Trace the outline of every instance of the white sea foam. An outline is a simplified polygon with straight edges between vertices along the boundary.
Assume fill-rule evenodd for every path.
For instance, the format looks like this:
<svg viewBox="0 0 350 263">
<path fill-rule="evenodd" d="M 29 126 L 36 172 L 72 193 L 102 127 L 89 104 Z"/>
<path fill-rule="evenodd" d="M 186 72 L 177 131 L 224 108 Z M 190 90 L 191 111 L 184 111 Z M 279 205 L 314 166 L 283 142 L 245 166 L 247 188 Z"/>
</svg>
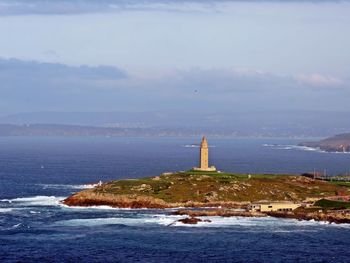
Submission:
<svg viewBox="0 0 350 263">
<path fill-rule="evenodd" d="M 180 218 L 170 218 L 173 220 L 173 224 L 167 224 L 171 226 L 182 227 L 233 227 L 235 226 L 251 228 L 254 227 L 268 231 L 273 232 L 288 232 L 289 230 L 284 228 L 292 226 L 305 227 L 326 226 L 337 227 L 350 228 L 350 224 L 330 224 L 326 222 L 314 221 L 313 220 L 307 221 L 301 221 L 294 219 L 282 219 L 270 217 L 263 217 L 259 218 L 249 217 L 228 217 L 211 216 L 207 217 L 197 217 L 203 220 L 209 220 L 212 222 L 199 222 L 193 225 L 189 224 L 186 224 L 176 221 Z M 311 228 L 298 228 L 298 230 L 293 229 L 293 231 L 308 232 L 315 230 Z"/>
<path fill-rule="evenodd" d="M 197 144 L 186 144 L 188 145 L 184 145 L 181 147 L 190 148 L 198 148 L 201 146 Z M 207 147 L 212 148 L 217 147 L 214 145 L 210 145 Z"/>
<path fill-rule="evenodd" d="M 167 226 L 184 227 L 218 227 L 241 226 L 249 227 L 254 226 L 263 226 L 268 228 L 275 227 L 276 223 L 279 226 L 294 224 L 296 223 L 289 220 L 284 220 L 272 218 L 258 218 L 236 217 L 221 217 L 217 216 L 207 217 L 197 217 L 203 220 L 209 219 L 212 222 L 200 222 L 194 225 L 184 224 L 177 220 L 188 217 L 186 216 L 176 215 L 154 214 L 152 215 L 148 214 L 140 215 L 139 213 L 138 218 L 113 217 L 101 218 L 75 219 L 60 221 L 55 224 L 57 225 L 80 226 L 94 226 L 101 225 L 120 224 L 130 226 L 143 225 L 150 224 Z"/>
<path fill-rule="evenodd" d="M 280 150 L 292 150 L 307 151 L 320 153 L 337 154 L 350 154 L 350 152 L 329 152 L 319 149 L 321 148 L 315 147 L 302 146 L 294 145 L 277 145 L 267 144 L 263 144 L 264 147 L 269 147 L 274 148 Z"/>
<path fill-rule="evenodd" d="M 87 207 L 81 206 L 69 206 L 62 203 L 60 203 L 60 206 L 64 208 L 75 210 L 135 210 L 136 212 L 136 209 L 126 208 L 117 208 L 105 205 L 97 206 L 85 206 Z"/>
<path fill-rule="evenodd" d="M 182 147 L 189 148 L 199 148 L 199 145 L 191 144 L 189 145 L 185 145 Z"/>
<path fill-rule="evenodd" d="M 93 226 L 112 225 L 121 225 L 134 226 L 141 225 L 146 223 L 144 218 L 130 218 L 114 217 L 110 217 L 108 218 L 98 218 L 78 219 L 74 219 L 59 221 L 54 224 L 54 225 L 59 226 Z"/>
<path fill-rule="evenodd" d="M 23 224 L 19 223 L 14 225 L 13 224 L 12 228 L 17 228 L 21 226 Z"/>
<path fill-rule="evenodd" d="M 90 206 L 69 206 L 63 203 L 59 203 L 60 206 L 67 209 L 78 210 L 112 210 L 131 211 L 141 211 L 150 210 L 154 210 L 156 209 L 148 208 L 126 208 L 114 207 L 106 205 Z M 173 209 L 173 211 L 176 211 L 178 209 Z M 167 211 L 169 210 L 165 209 L 163 210 L 167 210 Z M 170 211 L 172 211 L 171 209 Z"/>
<path fill-rule="evenodd" d="M 88 218 L 65 220 L 56 222 L 55 225 L 74 226 L 91 226 L 114 225 L 139 226 L 142 225 L 156 225 L 174 227 L 210 227 L 214 228 L 229 227 L 240 227 L 250 231 L 254 229 L 258 231 L 279 232 L 283 233 L 292 231 L 309 232 L 316 231 L 313 227 L 321 226 L 324 227 L 335 227 L 350 228 L 350 224 L 330 224 L 326 222 L 320 222 L 311 220 L 309 221 L 299 221 L 295 219 L 282 219 L 270 217 L 263 217 L 259 218 L 249 217 L 222 217 L 218 216 L 200 217 L 203 221 L 196 224 L 185 224 L 177 220 L 185 218 L 188 216 L 160 214 L 142 214 L 138 213 L 136 218 L 132 217 L 117 217 L 95 218 Z M 210 222 L 206 222 L 203 220 L 210 220 Z M 290 230 L 292 226 L 297 227 Z"/>
<path fill-rule="evenodd" d="M 99 185 L 97 184 L 82 184 L 78 185 L 68 184 L 38 184 L 44 188 L 42 189 L 91 189 Z"/>
<path fill-rule="evenodd" d="M 293 150 L 310 151 L 322 153 L 326 153 L 326 151 L 319 149 L 321 148 L 313 147 L 302 146 L 294 145 L 288 145 L 270 144 L 263 144 L 264 147 L 269 147 L 274 148 L 280 150 Z"/>
<path fill-rule="evenodd" d="M 181 222 L 177 222 L 173 225 L 175 226 L 196 227 L 219 227 L 240 226 L 248 226 L 246 227 L 256 226 L 266 222 L 265 218 L 259 218 L 237 217 L 226 217 L 214 216 L 210 216 L 208 217 L 197 217 L 199 218 L 203 220 L 203 221 L 193 225 L 189 224 L 184 224 Z M 204 222 L 204 220 L 209 220 L 212 222 Z"/>
<path fill-rule="evenodd" d="M 91 226 L 114 225 L 125 225 L 129 226 L 150 225 L 162 225 L 167 226 L 172 224 L 178 220 L 187 216 L 172 215 L 156 214 L 158 215 L 143 214 L 145 215 L 139 214 L 137 218 L 129 217 L 117 217 L 95 218 L 90 218 L 74 219 L 59 221 L 53 225 L 76 226 Z"/>
<path fill-rule="evenodd" d="M 263 144 L 264 147 L 273 147 L 277 145 L 274 144 Z"/>
<path fill-rule="evenodd" d="M 23 206 L 56 206 L 60 204 L 60 201 L 64 200 L 65 197 L 47 196 L 35 196 L 33 197 L 25 197 L 10 199 L 4 199 L 0 200 L 0 202 L 6 202 L 12 204 Z"/>
<path fill-rule="evenodd" d="M 0 208 L 0 213 L 7 213 L 13 211 L 13 208 Z"/>
<path fill-rule="evenodd" d="M 288 149 L 306 151 L 310 151 L 322 153 L 326 153 L 327 152 L 320 149 L 321 148 L 316 148 L 304 146 L 290 145 L 286 146 L 283 148 L 284 147 L 280 148 L 283 149 L 290 150 Z"/>
<path fill-rule="evenodd" d="M 152 217 L 145 220 L 145 222 L 150 223 L 161 225 L 168 226 L 176 225 L 178 220 L 184 218 L 186 218 L 186 216 L 178 215 L 153 215 Z"/>
<path fill-rule="evenodd" d="M 32 210 L 28 212 L 31 214 L 40 214 L 42 212 L 38 211 L 32 211 Z"/>
<path fill-rule="evenodd" d="M 172 215 L 159 214 L 157 215 L 137 215 L 143 217 L 135 218 L 114 217 L 104 218 L 75 219 L 60 221 L 55 223 L 55 225 L 76 226 L 92 226 L 109 225 L 118 224 L 130 226 L 145 225 L 158 225 L 176 227 L 218 227 L 241 226 L 249 227 L 254 226 L 263 226 L 267 228 L 275 227 L 276 223 L 280 226 L 293 224 L 293 222 L 282 222 L 284 221 L 279 219 L 265 218 L 257 218 L 235 217 L 221 217 L 217 216 L 209 217 L 198 217 L 203 220 L 209 219 L 212 222 L 200 222 L 197 224 L 192 225 L 190 224 L 184 224 L 178 221 L 180 219 L 185 218 L 188 216 Z"/>
</svg>

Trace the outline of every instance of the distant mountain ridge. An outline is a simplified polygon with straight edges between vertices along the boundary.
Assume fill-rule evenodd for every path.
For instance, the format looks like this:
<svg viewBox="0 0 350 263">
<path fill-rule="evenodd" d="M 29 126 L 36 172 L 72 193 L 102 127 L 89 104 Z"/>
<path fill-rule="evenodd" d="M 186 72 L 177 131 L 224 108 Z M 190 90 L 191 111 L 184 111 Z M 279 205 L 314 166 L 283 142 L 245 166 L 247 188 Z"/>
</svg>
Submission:
<svg viewBox="0 0 350 263">
<path fill-rule="evenodd" d="M 76 125 L 46 124 L 27 124 L 23 125 L 5 124 L 0 124 L 0 136 L 58 136 L 56 137 L 65 136 L 103 136 L 107 137 L 120 136 L 182 136 L 199 136 L 204 133 L 208 135 L 217 136 L 238 136 L 235 132 L 224 131 L 218 132 L 214 130 L 193 129 L 173 128 L 131 128 L 109 127 L 82 126 Z"/>
<path fill-rule="evenodd" d="M 267 137 L 274 137 L 269 131 L 256 131 L 254 130 L 245 132 L 233 129 L 222 129 L 215 127 L 211 128 L 205 127 L 197 127 L 193 128 L 189 127 L 148 127 L 144 128 L 134 127 L 129 128 L 123 127 L 109 127 L 77 125 L 49 124 L 24 124 L 20 125 L 10 124 L 0 124 L 0 136 L 53 136 L 60 137 L 67 136 L 65 137 L 80 136 L 103 136 L 107 137 L 120 136 L 165 136 L 169 137 L 186 136 L 201 136 L 204 134 L 208 136 L 219 137 L 248 137 L 252 138 Z M 279 137 L 294 137 L 294 135 L 290 136 L 286 133 Z"/>
<path fill-rule="evenodd" d="M 350 130 L 350 123 L 348 119 L 350 112 L 289 111 L 271 112 L 265 112 L 249 111 L 245 109 L 241 111 L 220 111 L 216 112 L 208 111 L 188 111 L 184 110 L 178 110 L 131 112 L 126 111 L 108 112 L 59 112 L 49 111 L 20 113 L 0 116 L 0 124 L 11 124 L 20 126 L 37 124 L 44 125 L 50 125 L 54 124 L 59 125 L 82 126 L 112 128 L 163 130 L 169 131 L 182 130 L 191 131 L 195 130 L 198 135 L 208 131 L 212 134 L 234 134 L 238 136 L 291 137 L 325 137 L 346 132 Z"/>
<path fill-rule="evenodd" d="M 161 134 L 161 131 L 154 131 L 151 129 L 134 128 L 102 127 L 86 126 L 72 125 L 50 124 L 34 124 L 22 125 L 4 124 L 0 124 L 0 136 L 144 136 L 157 134 Z"/>
<path fill-rule="evenodd" d="M 316 148 L 320 148 L 322 150 L 329 152 L 350 152 L 350 133 L 345 133 L 343 134 L 335 135 L 335 136 L 328 138 L 315 142 L 305 142 L 298 145 L 303 146 L 304 146 Z"/>
<path fill-rule="evenodd" d="M 157 117 L 155 113 L 151 112 L 77 112 L 30 112 L 26 113 L 21 113 L 8 115 L 0 117 L 0 123 L 7 124 L 23 125 L 24 124 L 51 124 L 70 125 L 91 126 L 98 127 L 96 126 L 111 127 L 143 127 L 148 125 Z"/>
</svg>

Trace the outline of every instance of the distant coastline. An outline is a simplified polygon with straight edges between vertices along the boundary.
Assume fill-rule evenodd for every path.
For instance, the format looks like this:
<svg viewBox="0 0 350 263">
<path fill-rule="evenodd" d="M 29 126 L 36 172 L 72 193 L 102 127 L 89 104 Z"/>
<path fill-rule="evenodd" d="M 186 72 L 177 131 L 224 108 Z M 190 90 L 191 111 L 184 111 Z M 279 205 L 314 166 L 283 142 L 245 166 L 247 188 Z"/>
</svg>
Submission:
<svg viewBox="0 0 350 263">
<path fill-rule="evenodd" d="M 307 147 L 321 150 L 327 152 L 340 152 L 349 153 L 350 151 L 350 133 L 344 133 L 346 134 L 341 134 L 318 141 L 310 142 L 304 142 L 299 144 L 299 146 Z"/>
<path fill-rule="evenodd" d="M 104 137 L 119 137 L 123 136 L 138 137 L 150 137 L 154 136 L 161 137 L 177 137 L 192 136 L 197 137 L 205 134 L 211 137 L 244 138 L 283 138 L 298 139 L 313 138 L 316 136 L 289 132 L 277 131 L 273 132 L 254 129 L 247 131 L 243 131 L 230 128 L 222 128 L 218 127 L 214 128 L 178 127 L 127 127 L 91 126 L 63 124 L 43 124 L 39 123 L 29 124 L 0 124 L 0 136 L 13 136 L 62 137 L 72 137 L 76 136 L 89 137 L 99 136 Z M 321 138 L 318 134 L 317 138 Z"/>
</svg>

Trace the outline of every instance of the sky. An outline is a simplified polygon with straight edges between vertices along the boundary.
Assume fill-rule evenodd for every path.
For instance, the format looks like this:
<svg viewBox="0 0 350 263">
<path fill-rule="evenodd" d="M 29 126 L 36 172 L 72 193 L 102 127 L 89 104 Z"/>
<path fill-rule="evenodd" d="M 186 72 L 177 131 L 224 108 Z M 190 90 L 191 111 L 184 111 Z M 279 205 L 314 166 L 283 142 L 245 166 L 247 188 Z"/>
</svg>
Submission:
<svg viewBox="0 0 350 263">
<path fill-rule="evenodd" d="M 232 114 L 248 111 L 267 112 L 296 111 L 350 111 L 350 51 L 350 1 L 281 1 L 224 1 L 206 0 L 202 1 L 110 0 L 58 0 L 54 1 L 34 0 L 0 0 L 0 116 L 14 113 L 44 111 L 122 111 L 141 112 L 152 111 L 161 112 L 178 110 L 189 112 L 226 112 Z"/>
</svg>

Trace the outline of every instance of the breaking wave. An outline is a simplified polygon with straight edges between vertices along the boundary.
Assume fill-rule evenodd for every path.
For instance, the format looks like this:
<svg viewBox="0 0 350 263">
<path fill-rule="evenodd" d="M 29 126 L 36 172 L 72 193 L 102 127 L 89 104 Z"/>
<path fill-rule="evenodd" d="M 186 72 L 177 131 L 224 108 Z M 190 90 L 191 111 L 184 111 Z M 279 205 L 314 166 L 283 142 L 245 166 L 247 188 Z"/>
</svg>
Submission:
<svg viewBox="0 0 350 263">
<path fill-rule="evenodd" d="M 7 213 L 13 211 L 13 208 L 0 208 L 0 213 Z"/>
<path fill-rule="evenodd" d="M 113 225 L 119 225 L 134 226 L 141 225 L 145 223 L 145 220 L 141 218 L 129 218 L 115 217 L 111 217 L 109 218 L 99 218 L 79 219 L 74 219 L 59 221 L 55 223 L 54 224 L 54 225 L 59 226 L 94 226 Z"/>
<path fill-rule="evenodd" d="M 38 184 L 44 188 L 42 189 L 91 189 L 99 185 L 97 184 L 83 184 L 79 185 L 67 184 Z"/>
<path fill-rule="evenodd" d="M 201 146 L 197 144 L 185 144 L 187 145 L 183 145 L 182 147 L 189 148 L 198 148 Z M 209 145 L 208 147 L 210 148 L 214 148 L 217 146 L 213 145 Z"/>
<path fill-rule="evenodd" d="M 308 221 L 301 221 L 294 219 L 284 219 L 268 217 L 261 218 L 243 217 L 224 217 L 215 216 L 211 217 L 197 217 L 203 220 L 207 219 L 212 222 L 198 222 L 198 224 L 191 225 L 189 224 L 184 224 L 181 222 L 176 222 L 171 226 L 194 227 L 212 227 L 216 228 L 223 227 L 236 227 L 245 228 L 250 230 L 254 228 L 270 232 L 290 232 L 289 228 L 293 226 L 299 227 L 296 231 L 293 227 L 293 231 L 310 232 L 315 231 L 314 226 L 326 226 L 337 227 L 350 228 L 350 224 L 332 224 L 325 222 L 321 222 L 312 220 Z M 304 228 L 302 227 L 313 227 L 311 228 Z"/>
<path fill-rule="evenodd" d="M 64 226 L 91 226 L 114 225 L 137 226 L 148 225 L 174 227 L 201 227 L 212 228 L 233 227 L 237 227 L 251 231 L 254 228 L 259 231 L 278 232 L 291 232 L 290 227 L 294 227 L 298 227 L 298 231 L 303 232 L 310 232 L 317 231 L 313 228 L 317 226 L 350 228 L 350 224 L 330 224 L 326 222 L 310 221 L 300 221 L 293 219 L 281 219 L 269 217 L 259 218 L 237 217 L 221 217 L 217 216 L 207 217 L 197 217 L 203 220 L 209 220 L 212 222 L 199 222 L 196 224 L 185 224 L 177 220 L 188 217 L 187 216 L 173 215 L 155 215 L 147 214 L 141 215 L 139 214 L 137 218 L 127 217 L 90 218 L 65 220 L 56 222 L 55 225 Z M 293 228 L 294 233 L 296 230 Z"/>
<path fill-rule="evenodd" d="M 280 150 L 292 150 L 309 151 L 322 153 L 326 153 L 326 151 L 324 151 L 319 148 L 310 147 L 304 146 L 293 145 L 289 145 L 271 144 L 265 144 L 261 145 L 264 147 L 268 147 Z"/>
<path fill-rule="evenodd" d="M 61 201 L 65 199 L 65 197 L 47 196 L 36 196 L 32 197 L 26 197 L 10 199 L 4 199 L 0 200 L 0 202 L 2 202 L 23 206 L 55 206 L 59 205 Z"/>
<path fill-rule="evenodd" d="M 81 206 L 69 206 L 62 203 L 60 203 L 60 207 L 61 206 L 68 209 L 79 210 L 134 210 L 136 211 L 138 209 L 126 208 L 118 208 L 110 206 L 105 205 L 95 206 L 85 206 L 87 207 Z M 138 210 L 140 210 L 139 208 Z"/>
<path fill-rule="evenodd" d="M 186 144 L 188 145 L 183 145 L 183 147 L 188 148 L 199 148 L 200 146 L 196 144 Z"/>
</svg>

